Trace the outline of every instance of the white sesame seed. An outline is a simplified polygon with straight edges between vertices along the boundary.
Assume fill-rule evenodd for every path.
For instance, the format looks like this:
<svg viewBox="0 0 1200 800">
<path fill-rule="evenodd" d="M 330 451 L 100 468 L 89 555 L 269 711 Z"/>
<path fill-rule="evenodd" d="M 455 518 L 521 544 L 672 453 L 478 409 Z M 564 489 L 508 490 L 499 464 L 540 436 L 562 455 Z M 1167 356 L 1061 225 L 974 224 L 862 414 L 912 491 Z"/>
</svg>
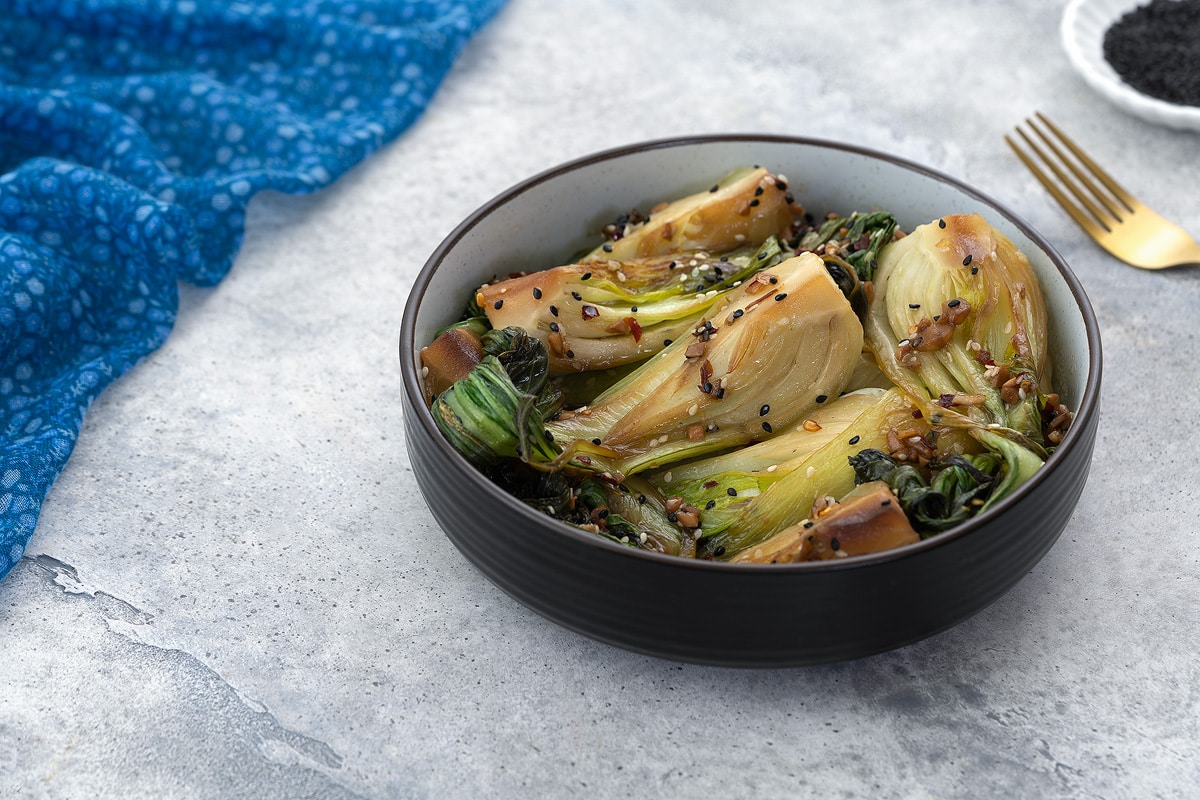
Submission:
<svg viewBox="0 0 1200 800">
<path fill-rule="evenodd" d="M 698 410 L 698 404 L 692 404 L 688 410 L 688 416 L 695 416 Z"/>
<path fill-rule="evenodd" d="M 664 480 L 665 482 L 670 483 L 672 479 L 672 473 L 671 471 L 667 471 L 664 475 Z"/>
<path fill-rule="evenodd" d="M 814 476 L 816 471 L 814 466 L 809 466 L 806 470 L 806 477 L 811 478 Z"/>
<path fill-rule="evenodd" d="M 769 473 L 776 471 L 778 467 L 778 464 L 771 464 L 773 465 L 768 466 L 766 470 Z"/>
</svg>

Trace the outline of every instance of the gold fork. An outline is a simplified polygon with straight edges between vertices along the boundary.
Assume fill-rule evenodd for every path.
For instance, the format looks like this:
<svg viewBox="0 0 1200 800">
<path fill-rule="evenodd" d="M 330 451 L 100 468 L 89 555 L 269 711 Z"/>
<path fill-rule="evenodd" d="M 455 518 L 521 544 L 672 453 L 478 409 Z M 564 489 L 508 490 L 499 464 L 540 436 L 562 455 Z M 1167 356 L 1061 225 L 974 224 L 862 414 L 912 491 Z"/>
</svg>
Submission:
<svg viewBox="0 0 1200 800">
<path fill-rule="evenodd" d="M 1131 265 L 1147 269 L 1158 269 L 1189 264 L 1200 265 L 1200 245 L 1180 227 L 1165 219 L 1133 197 L 1118 184 L 1052 122 L 1039 112 L 1035 115 L 1042 125 L 1027 117 L 1025 123 L 1056 158 L 1052 157 L 1018 125 L 1017 132 L 1031 150 L 1080 204 L 1074 203 L 1064 192 L 1013 139 L 1006 135 L 1005 140 L 1021 160 L 1079 226 L 1111 254 Z M 1059 144 L 1065 147 L 1075 158 L 1069 159 Z M 1102 191 L 1097 185 L 1097 180 L 1107 191 Z"/>
</svg>

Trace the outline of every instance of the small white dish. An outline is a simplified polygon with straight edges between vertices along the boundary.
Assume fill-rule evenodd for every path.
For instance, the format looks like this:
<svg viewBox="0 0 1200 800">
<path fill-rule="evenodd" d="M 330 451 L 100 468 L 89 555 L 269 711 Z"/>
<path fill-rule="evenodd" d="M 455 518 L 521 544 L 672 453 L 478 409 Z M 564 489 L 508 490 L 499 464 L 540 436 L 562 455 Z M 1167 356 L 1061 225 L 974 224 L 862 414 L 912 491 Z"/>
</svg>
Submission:
<svg viewBox="0 0 1200 800">
<path fill-rule="evenodd" d="M 1153 123 L 1181 130 L 1200 130 L 1200 107 L 1174 104 L 1141 93 L 1123 81 L 1103 56 L 1103 42 L 1106 31 L 1125 14 L 1149 2 L 1149 0 L 1070 0 L 1064 12 L 1061 24 L 1062 43 L 1072 65 L 1092 88 L 1119 108 Z"/>
</svg>

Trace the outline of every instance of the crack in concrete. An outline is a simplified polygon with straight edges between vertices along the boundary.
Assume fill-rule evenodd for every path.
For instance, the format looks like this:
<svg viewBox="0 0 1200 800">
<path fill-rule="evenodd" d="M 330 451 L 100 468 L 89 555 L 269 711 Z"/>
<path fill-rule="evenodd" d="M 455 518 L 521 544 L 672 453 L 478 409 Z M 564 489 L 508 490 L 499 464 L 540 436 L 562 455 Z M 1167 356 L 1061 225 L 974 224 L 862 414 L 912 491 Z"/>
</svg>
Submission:
<svg viewBox="0 0 1200 800">
<path fill-rule="evenodd" d="M 137 631 L 151 625 L 155 616 L 124 600 L 87 584 L 73 566 L 50 555 L 24 556 L 17 568 L 59 589 L 68 602 L 83 602 L 93 606 L 95 614 L 104 621 L 110 631 L 141 649 L 142 660 L 152 659 L 156 669 L 169 671 L 184 690 L 184 696 L 171 699 L 182 717 L 193 718 L 193 723 L 179 726 L 184 735 L 209 735 L 208 752 L 201 746 L 197 758 L 227 756 L 226 748 L 233 747 L 240 752 L 252 747 L 263 761 L 274 765 L 273 772 L 297 770 L 319 774 L 343 769 L 344 758 L 326 743 L 284 727 L 263 703 L 245 696 L 220 675 L 191 654 L 177 648 L 165 647 L 146 640 Z M 363 797 L 339 785 L 325 787 L 321 796 L 356 798 Z M 308 785 L 313 784 L 314 776 L 296 778 Z M 232 738 L 241 744 L 229 745 Z"/>
</svg>

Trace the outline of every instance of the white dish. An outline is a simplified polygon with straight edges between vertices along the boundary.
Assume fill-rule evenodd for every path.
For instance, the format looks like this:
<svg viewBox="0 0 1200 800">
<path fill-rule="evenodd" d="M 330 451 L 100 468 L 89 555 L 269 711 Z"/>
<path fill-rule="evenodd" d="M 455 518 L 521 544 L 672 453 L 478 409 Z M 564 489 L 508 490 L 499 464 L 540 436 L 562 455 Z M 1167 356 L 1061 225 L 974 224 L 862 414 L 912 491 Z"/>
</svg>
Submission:
<svg viewBox="0 0 1200 800">
<path fill-rule="evenodd" d="M 1105 58 L 1103 52 L 1103 39 L 1108 28 L 1125 14 L 1149 2 L 1149 0 L 1071 0 L 1065 9 L 1061 25 L 1061 35 L 1064 48 L 1071 63 L 1090 86 L 1120 109 L 1153 123 L 1181 130 L 1200 130 L 1200 107 L 1174 104 L 1141 93 L 1122 80 Z"/>
</svg>

